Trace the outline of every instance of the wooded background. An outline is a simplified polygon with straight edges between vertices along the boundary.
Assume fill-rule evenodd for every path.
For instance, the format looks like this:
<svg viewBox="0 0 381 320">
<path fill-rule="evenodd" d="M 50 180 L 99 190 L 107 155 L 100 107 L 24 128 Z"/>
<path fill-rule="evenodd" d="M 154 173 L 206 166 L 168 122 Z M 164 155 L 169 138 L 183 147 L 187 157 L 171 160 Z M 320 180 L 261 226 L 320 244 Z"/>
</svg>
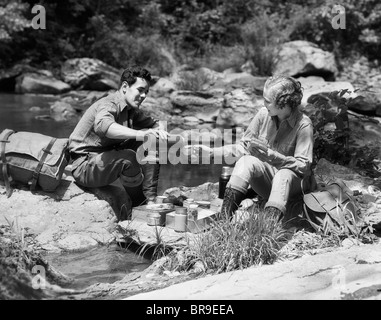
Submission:
<svg viewBox="0 0 381 320">
<path fill-rule="evenodd" d="M 267 0 L 126 0 L 106 1 L 42 0 L 38 1 L 14 0 L 0 0 L 0 68 L 6 68 L 20 62 L 53 70 L 61 65 L 62 61 L 72 58 L 83 57 L 97 58 L 117 68 L 122 68 L 132 63 L 141 64 L 150 69 L 153 74 L 160 76 L 167 76 L 176 64 L 192 64 L 198 66 L 203 66 L 219 71 L 229 68 L 237 68 L 247 61 L 252 61 L 255 66 L 253 75 L 269 75 L 273 57 L 279 44 L 292 40 L 308 40 L 317 44 L 323 49 L 334 52 L 337 58 L 362 55 L 377 64 L 380 58 L 381 30 L 381 3 L 377 0 L 349 0 L 342 4 L 346 10 L 346 29 L 334 30 L 331 24 L 332 18 L 338 14 L 332 11 L 333 7 L 340 3 L 336 0 L 279 0 L 275 1 Z M 32 7 L 37 4 L 42 5 L 46 10 L 46 29 L 34 30 L 30 24 L 33 18 Z"/>
</svg>

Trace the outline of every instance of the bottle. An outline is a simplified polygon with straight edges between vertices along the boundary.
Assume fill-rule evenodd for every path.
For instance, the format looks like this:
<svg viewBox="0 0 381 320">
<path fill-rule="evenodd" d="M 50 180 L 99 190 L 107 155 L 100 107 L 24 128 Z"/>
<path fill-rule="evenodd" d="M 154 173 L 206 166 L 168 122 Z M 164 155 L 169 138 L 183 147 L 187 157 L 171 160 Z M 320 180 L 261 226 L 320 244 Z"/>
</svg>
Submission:
<svg viewBox="0 0 381 320">
<path fill-rule="evenodd" d="M 187 230 L 187 208 L 181 207 L 177 207 L 176 210 L 175 219 L 175 223 L 174 230 L 178 232 L 186 232 Z"/>
<path fill-rule="evenodd" d="M 222 199 L 224 198 L 224 194 L 225 192 L 226 186 L 231 176 L 232 168 L 227 166 L 225 166 L 222 168 L 222 172 L 219 179 L 219 198 Z"/>
</svg>

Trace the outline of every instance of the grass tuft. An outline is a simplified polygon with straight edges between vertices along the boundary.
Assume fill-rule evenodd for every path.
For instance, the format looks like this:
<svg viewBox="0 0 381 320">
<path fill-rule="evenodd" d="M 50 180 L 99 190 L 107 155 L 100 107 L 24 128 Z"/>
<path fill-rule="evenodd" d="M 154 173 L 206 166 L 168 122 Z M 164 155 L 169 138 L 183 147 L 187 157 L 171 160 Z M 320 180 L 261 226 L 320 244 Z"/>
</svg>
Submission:
<svg viewBox="0 0 381 320">
<path fill-rule="evenodd" d="M 217 273 L 233 271 L 234 270 L 247 268 L 255 265 L 270 264 L 277 260 L 279 251 L 286 242 L 288 238 L 288 232 L 283 228 L 277 217 L 266 215 L 261 209 L 255 208 L 247 215 L 245 221 L 239 220 L 231 221 L 223 219 L 214 223 L 213 227 L 209 232 L 199 235 L 194 242 L 193 248 L 195 255 L 203 264 L 206 270 L 213 270 Z"/>
</svg>

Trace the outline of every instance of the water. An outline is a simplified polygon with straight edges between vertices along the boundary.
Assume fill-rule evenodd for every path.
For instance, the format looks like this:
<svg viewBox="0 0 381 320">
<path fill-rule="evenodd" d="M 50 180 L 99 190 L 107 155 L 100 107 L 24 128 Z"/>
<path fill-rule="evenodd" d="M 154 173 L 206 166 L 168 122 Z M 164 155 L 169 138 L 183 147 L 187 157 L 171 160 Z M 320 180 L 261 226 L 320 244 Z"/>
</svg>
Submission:
<svg viewBox="0 0 381 320">
<path fill-rule="evenodd" d="M 50 254 L 45 257 L 53 267 L 68 276 L 75 280 L 68 288 L 80 290 L 96 283 L 112 283 L 122 279 L 128 274 L 132 272 L 140 272 L 147 268 L 153 261 L 140 256 L 129 250 L 121 248 L 117 245 L 111 245 L 92 249 L 85 252 L 78 253 Z"/>
<path fill-rule="evenodd" d="M 151 264 L 151 260 L 139 257 L 134 253 L 125 249 L 121 250 L 112 246 L 97 248 L 80 253 L 61 254 L 57 255 L 51 254 L 45 258 L 58 270 L 75 279 L 73 288 L 81 289 L 98 282 L 106 282 L 111 283 L 122 278 L 127 274 L 134 271 L 142 271 Z M 36 119 L 36 116 L 49 115 L 50 103 L 55 101 L 57 97 L 45 95 L 30 95 L 0 94 L 0 132 L 6 128 L 22 131 L 36 132 L 60 138 L 67 138 L 75 127 L 75 123 Z M 196 186 L 206 182 L 218 182 L 221 171 L 222 165 L 199 165 L 195 164 L 181 165 L 163 164 L 161 167 L 158 193 L 162 194 L 168 188 L 179 186 Z"/>
</svg>

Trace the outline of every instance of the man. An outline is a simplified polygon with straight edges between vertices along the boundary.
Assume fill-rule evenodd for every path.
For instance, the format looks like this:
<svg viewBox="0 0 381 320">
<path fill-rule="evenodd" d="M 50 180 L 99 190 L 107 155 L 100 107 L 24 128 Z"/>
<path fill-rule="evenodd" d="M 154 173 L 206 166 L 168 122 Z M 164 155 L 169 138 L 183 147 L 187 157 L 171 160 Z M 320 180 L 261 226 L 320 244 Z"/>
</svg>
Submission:
<svg viewBox="0 0 381 320">
<path fill-rule="evenodd" d="M 158 178 L 160 168 L 158 163 L 149 163 L 140 165 L 136 151 L 142 144 L 147 135 L 152 135 L 158 139 L 167 139 L 168 134 L 160 123 L 142 112 L 139 108 L 149 92 L 151 76 L 148 71 L 139 66 L 132 66 L 124 70 L 121 76 L 119 90 L 97 101 L 87 109 L 69 138 L 69 149 L 72 160 L 72 174 L 75 180 L 79 185 L 92 188 L 106 186 L 119 179 L 131 198 L 133 206 L 141 204 L 145 202 L 152 203 L 157 195 Z"/>
<path fill-rule="evenodd" d="M 208 150 L 215 155 L 222 155 L 232 154 L 238 159 L 226 188 L 222 205 L 221 214 L 230 218 L 245 196 L 249 186 L 266 201 L 265 210 L 272 215 L 280 218 L 286 213 L 286 206 L 290 198 L 302 193 L 302 181 L 306 192 L 310 188 L 311 166 L 313 158 L 313 128 L 311 120 L 298 109 L 303 96 L 300 82 L 290 77 L 282 76 L 269 77 L 265 84 L 263 93 L 264 101 L 264 107 L 259 110 L 247 128 L 239 144 L 212 149 L 204 146 L 197 146 L 202 149 Z"/>
</svg>

